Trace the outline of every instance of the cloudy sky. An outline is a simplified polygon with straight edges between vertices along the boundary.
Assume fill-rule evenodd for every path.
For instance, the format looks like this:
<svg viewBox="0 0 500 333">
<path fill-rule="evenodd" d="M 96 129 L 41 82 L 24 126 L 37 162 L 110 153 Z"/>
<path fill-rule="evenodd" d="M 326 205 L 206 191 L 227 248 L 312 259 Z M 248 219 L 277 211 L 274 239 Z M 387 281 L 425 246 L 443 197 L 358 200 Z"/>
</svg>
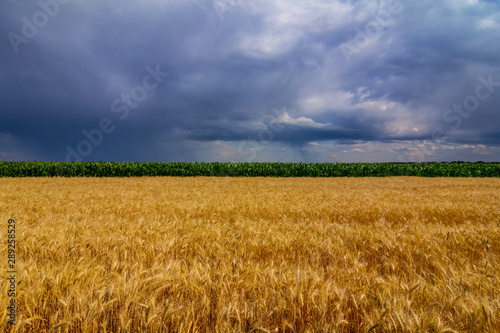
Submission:
<svg viewBox="0 0 500 333">
<path fill-rule="evenodd" d="M 176 0 L 47 0 L 35 1 L 1 0 L 0 5 L 0 160 L 196 161 L 366 162 L 411 161 L 500 161 L 500 2 L 496 0 Z"/>
</svg>

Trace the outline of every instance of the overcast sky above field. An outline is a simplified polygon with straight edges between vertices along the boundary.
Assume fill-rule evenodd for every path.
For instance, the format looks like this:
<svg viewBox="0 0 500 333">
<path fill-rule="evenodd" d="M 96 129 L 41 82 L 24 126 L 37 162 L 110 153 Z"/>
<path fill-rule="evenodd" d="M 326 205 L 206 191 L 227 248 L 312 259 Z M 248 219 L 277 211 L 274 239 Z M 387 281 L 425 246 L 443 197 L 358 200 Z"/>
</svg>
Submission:
<svg viewBox="0 0 500 333">
<path fill-rule="evenodd" d="M 369 162 L 400 161 L 500 161 L 500 3 L 495 0 L 421 0 L 417 1 L 371 0 L 206 0 L 52 0 L 30 1 L 4 0 L 0 3 L 0 95 L 0 160 L 200 161 Z"/>
</svg>

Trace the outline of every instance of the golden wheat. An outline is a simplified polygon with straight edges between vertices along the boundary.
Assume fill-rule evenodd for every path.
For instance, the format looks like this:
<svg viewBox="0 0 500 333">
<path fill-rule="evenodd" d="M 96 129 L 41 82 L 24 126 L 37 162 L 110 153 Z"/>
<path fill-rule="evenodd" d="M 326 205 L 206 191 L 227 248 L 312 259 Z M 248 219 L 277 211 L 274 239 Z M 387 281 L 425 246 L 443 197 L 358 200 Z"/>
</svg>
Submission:
<svg viewBox="0 0 500 333">
<path fill-rule="evenodd" d="M 17 221 L 18 296 L 17 323 L 8 330 L 15 332 L 369 332 L 500 332 L 500 285 L 498 272 L 500 261 L 500 179 L 472 179 L 395 177 L 391 178 L 201 178 L 0 178 L 0 218 L 6 226 L 9 217 Z M 6 313 L 2 311 L 0 327 L 8 329 Z M 7 304 L 8 299 L 5 287 L 0 296 L 1 304 Z M 2 254 L 6 265 L 7 241 L 2 241 Z"/>
</svg>

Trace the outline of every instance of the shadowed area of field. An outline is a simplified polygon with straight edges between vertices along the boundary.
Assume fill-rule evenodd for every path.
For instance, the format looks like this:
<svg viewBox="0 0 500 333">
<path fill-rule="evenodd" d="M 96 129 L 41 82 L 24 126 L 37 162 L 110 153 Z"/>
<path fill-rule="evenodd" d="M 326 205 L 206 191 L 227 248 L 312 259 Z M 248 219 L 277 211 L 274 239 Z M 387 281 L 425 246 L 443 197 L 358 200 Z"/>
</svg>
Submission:
<svg viewBox="0 0 500 333">
<path fill-rule="evenodd" d="M 373 178 L 157 178 L 6 178 L 0 179 L 0 218 L 6 226 L 9 217 L 17 221 L 18 322 L 12 329 L 22 332 L 104 332 L 258 332 L 413 332 L 417 330 L 436 332 L 500 332 L 500 178 L 425 178 L 403 177 Z M 1 304 L 8 304 L 7 292 L 1 292 Z M 7 327 L 6 315 L 0 318 L 1 327 Z M 2 253 L 6 254 L 7 242 L 2 242 Z"/>
</svg>

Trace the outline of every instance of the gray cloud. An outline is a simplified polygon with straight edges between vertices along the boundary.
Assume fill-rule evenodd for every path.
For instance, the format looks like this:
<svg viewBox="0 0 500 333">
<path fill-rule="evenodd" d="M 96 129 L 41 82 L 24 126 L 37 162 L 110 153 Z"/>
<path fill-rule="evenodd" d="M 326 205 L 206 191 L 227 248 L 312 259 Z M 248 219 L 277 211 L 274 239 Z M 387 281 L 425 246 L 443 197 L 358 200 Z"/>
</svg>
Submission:
<svg viewBox="0 0 500 333">
<path fill-rule="evenodd" d="M 445 0 L 440 2 L 383 0 L 347 1 L 216 1 L 134 0 L 105 2 L 41 0 L 37 3 L 8 0 L 0 3 L 0 88 L 3 104 L 0 113 L 0 160 L 66 160 L 69 147 L 78 153 L 78 145 L 83 141 L 90 142 L 91 153 L 79 156 L 85 160 L 134 161 L 198 161 L 275 160 L 319 162 L 328 161 L 369 161 L 409 159 L 418 151 L 420 160 L 499 160 L 500 63 L 497 56 L 500 46 L 500 5 L 494 1 Z M 169 75 L 121 119 L 122 112 L 112 112 L 114 101 L 132 93 L 134 87 L 142 86 L 148 69 L 158 66 Z M 110 120 L 113 131 L 94 138 L 98 144 L 92 144 L 83 132 L 96 133 L 103 118 Z M 453 105 L 475 102 L 477 88 L 486 80 L 494 84 L 480 89 L 481 98 L 473 111 L 461 111 Z M 360 30 L 366 34 L 379 19 L 378 34 L 360 45 Z M 341 48 L 347 44 L 358 51 L 347 61 Z M 397 8 L 386 22 L 379 21 L 390 8 Z M 282 130 L 272 130 L 276 123 L 282 124 Z M 444 134 L 436 138 L 436 130 Z"/>
</svg>

